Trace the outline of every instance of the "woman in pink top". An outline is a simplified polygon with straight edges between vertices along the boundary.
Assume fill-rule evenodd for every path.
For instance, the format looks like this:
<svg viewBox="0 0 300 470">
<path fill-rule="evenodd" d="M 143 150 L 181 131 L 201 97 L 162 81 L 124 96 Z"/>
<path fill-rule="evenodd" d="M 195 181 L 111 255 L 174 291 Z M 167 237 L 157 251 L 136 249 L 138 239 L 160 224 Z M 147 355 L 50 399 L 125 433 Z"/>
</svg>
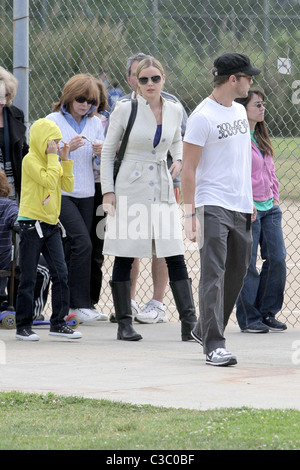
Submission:
<svg viewBox="0 0 300 470">
<path fill-rule="evenodd" d="M 245 106 L 250 126 L 252 145 L 252 183 L 254 203 L 257 210 L 256 220 L 252 224 L 252 230 L 253 242 L 251 263 L 244 281 L 244 285 L 237 301 L 236 310 L 237 320 L 242 332 L 255 333 L 266 333 L 270 331 L 282 331 L 287 328 L 285 324 L 278 321 L 275 317 L 282 307 L 286 277 L 286 252 L 282 230 L 282 214 L 279 203 L 278 181 L 276 177 L 273 156 L 273 149 L 264 119 L 265 107 L 265 97 L 263 92 L 259 90 L 250 90 L 247 98 L 235 100 Z M 256 269 L 258 246 L 260 246 L 260 253 L 263 263 L 260 272 Z"/>
</svg>

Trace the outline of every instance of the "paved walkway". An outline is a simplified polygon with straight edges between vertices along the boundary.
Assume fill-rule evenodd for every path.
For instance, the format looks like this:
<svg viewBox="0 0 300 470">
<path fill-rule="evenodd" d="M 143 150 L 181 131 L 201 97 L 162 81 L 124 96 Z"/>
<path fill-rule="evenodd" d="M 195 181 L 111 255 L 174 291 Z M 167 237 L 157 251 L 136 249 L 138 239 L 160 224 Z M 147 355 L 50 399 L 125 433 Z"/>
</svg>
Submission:
<svg viewBox="0 0 300 470">
<path fill-rule="evenodd" d="M 224 407 L 289 408 L 300 409 L 300 329 L 290 327 L 286 332 L 258 335 L 241 333 L 236 325 L 230 325 L 227 330 L 227 348 L 237 356 L 239 362 L 236 366 L 221 368 L 206 365 L 204 356 L 198 343 L 186 343 L 180 341 L 180 323 L 148 325 L 135 325 L 136 329 L 142 334 L 144 339 L 136 343 L 125 342 L 116 340 L 116 325 L 108 322 L 97 322 L 88 324 L 80 325 L 79 329 L 84 335 L 83 339 L 74 341 L 58 339 L 48 335 L 48 330 L 44 327 L 37 327 L 41 340 L 36 343 L 16 341 L 14 330 L 0 329 L 0 391 L 16 390 L 25 392 L 44 393 L 51 392 L 64 395 L 75 395 L 92 398 L 114 400 L 126 402 L 179 408 L 206 409 Z"/>
</svg>

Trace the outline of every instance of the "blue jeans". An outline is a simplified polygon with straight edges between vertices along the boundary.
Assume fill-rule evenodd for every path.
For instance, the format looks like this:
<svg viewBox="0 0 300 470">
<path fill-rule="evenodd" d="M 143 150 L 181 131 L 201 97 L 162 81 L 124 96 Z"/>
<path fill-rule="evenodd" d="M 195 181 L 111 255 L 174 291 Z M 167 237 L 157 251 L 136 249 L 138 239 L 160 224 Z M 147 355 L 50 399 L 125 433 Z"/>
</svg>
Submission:
<svg viewBox="0 0 300 470">
<path fill-rule="evenodd" d="M 68 315 L 69 309 L 69 301 L 68 274 L 64 256 L 60 230 L 58 225 L 51 225 L 44 223 L 40 223 L 42 231 L 43 237 L 40 237 L 35 226 L 35 221 L 28 221 L 24 222 L 20 222 L 20 241 L 19 248 L 20 270 L 20 279 L 18 289 L 16 311 L 16 324 L 17 330 L 23 328 L 31 327 L 33 319 L 34 305 L 34 292 L 37 275 L 37 267 L 41 252 L 43 254 L 48 266 L 52 283 L 52 313 L 50 321 L 52 326 L 59 326 L 65 323 L 64 317 Z"/>
<path fill-rule="evenodd" d="M 286 252 L 282 230 L 282 213 L 279 205 L 274 205 L 270 210 L 264 211 L 257 211 L 257 215 L 256 219 L 252 225 L 252 232 L 253 242 L 251 263 L 244 281 L 244 286 L 238 298 L 236 306 L 236 313 L 238 324 L 242 330 L 254 324 L 262 321 L 264 315 L 268 314 L 274 317 L 282 308 L 286 278 Z M 256 268 L 258 245 L 260 245 L 261 255 L 263 262 L 260 273 Z"/>
</svg>

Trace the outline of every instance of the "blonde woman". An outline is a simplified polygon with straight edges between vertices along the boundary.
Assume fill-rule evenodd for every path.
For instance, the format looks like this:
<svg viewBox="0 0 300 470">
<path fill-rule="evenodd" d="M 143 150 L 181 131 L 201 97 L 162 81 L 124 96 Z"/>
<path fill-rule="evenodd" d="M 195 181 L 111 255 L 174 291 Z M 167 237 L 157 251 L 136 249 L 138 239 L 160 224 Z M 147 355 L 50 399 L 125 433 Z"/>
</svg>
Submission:
<svg viewBox="0 0 300 470">
<path fill-rule="evenodd" d="M 12 104 L 18 88 L 18 83 L 15 77 L 9 72 L 0 66 L 0 169 L 6 174 L 11 188 L 9 198 L 18 201 L 19 199 L 21 184 L 21 170 L 23 157 L 28 153 L 28 146 L 26 140 L 26 127 L 24 124 L 24 115 L 23 111 Z"/>
<path fill-rule="evenodd" d="M 191 331 L 196 321 L 195 311 L 190 284 L 184 259 L 184 247 L 177 203 L 174 194 L 172 178 L 176 177 L 181 170 L 182 146 L 181 128 L 182 114 L 182 106 L 173 100 L 164 99 L 161 94 L 166 79 L 163 68 L 159 61 L 152 57 L 148 57 L 140 62 L 136 71 L 138 80 L 137 101 L 138 105 L 136 118 L 130 134 L 124 158 L 115 183 L 113 176 L 113 163 L 115 154 L 128 122 L 131 109 L 131 99 L 126 99 L 118 101 L 110 117 L 110 122 L 102 151 L 102 160 L 101 179 L 104 211 L 108 213 L 106 234 L 104 244 L 104 254 L 115 256 L 111 285 L 114 304 L 118 326 L 118 340 L 136 341 L 143 338 L 132 327 L 130 284 L 130 272 L 134 258 L 140 258 L 156 256 L 165 258 L 168 268 L 170 283 L 182 325 L 181 338 L 185 341 L 192 339 Z M 167 154 L 169 150 L 174 161 L 169 172 L 167 164 Z"/>
</svg>

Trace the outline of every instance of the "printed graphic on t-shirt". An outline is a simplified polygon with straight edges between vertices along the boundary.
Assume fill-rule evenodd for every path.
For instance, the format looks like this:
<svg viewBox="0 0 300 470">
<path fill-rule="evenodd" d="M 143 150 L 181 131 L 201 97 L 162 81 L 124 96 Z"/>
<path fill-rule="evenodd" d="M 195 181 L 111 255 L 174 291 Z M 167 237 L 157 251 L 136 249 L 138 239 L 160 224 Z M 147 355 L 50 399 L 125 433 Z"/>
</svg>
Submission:
<svg viewBox="0 0 300 470">
<path fill-rule="evenodd" d="M 232 126 L 229 122 L 225 122 L 216 126 L 219 132 L 219 136 L 218 139 L 221 139 L 236 135 L 239 133 L 244 134 L 246 134 L 248 130 L 249 124 L 247 119 L 241 119 L 234 121 L 233 125 Z"/>
</svg>

